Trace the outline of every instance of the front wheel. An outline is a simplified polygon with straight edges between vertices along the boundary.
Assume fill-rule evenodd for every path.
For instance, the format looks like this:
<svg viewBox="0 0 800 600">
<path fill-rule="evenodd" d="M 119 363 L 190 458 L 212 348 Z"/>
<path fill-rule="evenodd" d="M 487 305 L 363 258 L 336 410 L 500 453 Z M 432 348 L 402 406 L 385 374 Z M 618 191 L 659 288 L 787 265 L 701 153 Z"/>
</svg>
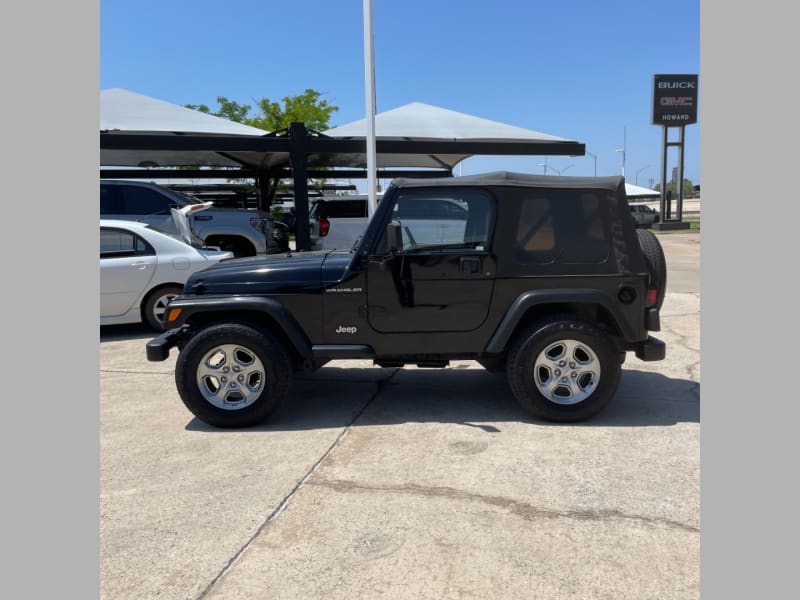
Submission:
<svg viewBox="0 0 800 600">
<path fill-rule="evenodd" d="M 621 358 L 606 334 L 590 323 L 566 315 L 541 321 L 520 335 L 512 345 L 508 356 L 507 377 L 514 396 L 523 408 L 536 417 L 551 421 L 564 422 L 580 421 L 595 415 L 605 407 L 616 392 L 621 374 Z"/>
<path fill-rule="evenodd" d="M 177 389 L 184 404 L 197 418 L 211 425 L 225 428 L 253 426 L 265 420 L 280 406 L 287 396 L 291 377 L 291 363 L 283 344 L 272 334 L 245 323 L 224 323 L 209 327 L 195 334 L 178 355 L 175 373 Z"/>
</svg>

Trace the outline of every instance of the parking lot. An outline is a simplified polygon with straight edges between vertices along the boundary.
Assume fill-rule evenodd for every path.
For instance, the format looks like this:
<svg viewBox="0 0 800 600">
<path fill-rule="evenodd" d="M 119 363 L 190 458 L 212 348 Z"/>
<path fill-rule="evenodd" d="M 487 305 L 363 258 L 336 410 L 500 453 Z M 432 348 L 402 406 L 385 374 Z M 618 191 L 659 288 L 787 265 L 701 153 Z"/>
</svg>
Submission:
<svg viewBox="0 0 800 600">
<path fill-rule="evenodd" d="M 455 362 L 446 370 L 378 368 L 369 361 L 332 362 L 315 374 L 295 378 L 288 403 L 265 425 L 242 431 L 216 430 L 193 418 L 176 393 L 173 375 L 176 352 L 165 363 L 147 363 L 144 344 L 154 335 L 138 325 L 101 329 L 100 354 L 100 569 L 102 598 L 250 598 L 291 599 L 378 598 L 698 598 L 700 586 L 700 242 L 698 233 L 659 233 L 670 269 L 659 337 L 667 343 L 667 360 L 645 364 L 629 354 L 618 394 L 600 415 L 582 424 L 560 425 L 532 420 L 516 405 L 503 375 L 492 375 L 471 361 Z"/>
</svg>

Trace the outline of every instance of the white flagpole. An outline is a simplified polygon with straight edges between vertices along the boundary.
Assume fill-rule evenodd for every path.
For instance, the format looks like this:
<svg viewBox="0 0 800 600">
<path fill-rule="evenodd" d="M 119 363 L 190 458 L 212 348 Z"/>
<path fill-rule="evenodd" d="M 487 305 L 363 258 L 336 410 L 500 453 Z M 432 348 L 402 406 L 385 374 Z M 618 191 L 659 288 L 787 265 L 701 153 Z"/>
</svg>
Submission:
<svg viewBox="0 0 800 600">
<path fill-rule="evenodd" d="M 368 177 L 367 181 L 368 207 L 368 214 L 371 219 L 376 207 L 376 153 L 375 130 L 375 84 L 373 54 L 374 50 L 372 25 L 373 19 L 372 14 L 372 0 L 364 0 L 364 39 L 365 73 L 366 117 L 367 130 L 366 134 L 367 150 L 367 165 Z"/>
</svg>

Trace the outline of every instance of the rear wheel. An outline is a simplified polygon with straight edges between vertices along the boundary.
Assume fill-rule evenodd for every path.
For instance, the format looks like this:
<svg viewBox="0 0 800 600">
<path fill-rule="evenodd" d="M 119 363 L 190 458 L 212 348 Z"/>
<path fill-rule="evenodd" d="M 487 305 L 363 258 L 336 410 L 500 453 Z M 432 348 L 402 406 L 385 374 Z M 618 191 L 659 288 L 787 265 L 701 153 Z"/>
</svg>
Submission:
<svg viewBox="0 0 800 600">
<path fill-rule="evenodd" d="M 651 280 L 651 285 L 655 286 L 658 290 L 655 307 L 660 309 L 663 303 L 666 291 L 667 277 L 667 269 L 665 257 L 662 247 L 656 235 L 651 231 L 648 230 L 636 229 L 638 240 L 644 254 Z"/>
<path fill-rule="evenodd" d="M 287 396 L 291 378 L 292 367 L 287 351 L 281 342 L 269 332 L 262 331 L 248 324 L 231 322 L 212 326 L 197 333 L 178 354 L 175 373 L 177 389 L 184 404 L 199 419 L 211 425 L 224 428 L 252 426 L 265 420 L 280 406 Z"/>
<path fill-rule="evenodd" d="M 518 403 L 532 415 L 549 421 L 572 422 L 587 419 L 602 410 L 616 393 L 621 373 L 621 358 L 606 334 L 590 323 L 565 315 L 550 318 L 535 324 L 518 337 L 509 350 L 507 372 L 509 384 Z"/>
</svg>

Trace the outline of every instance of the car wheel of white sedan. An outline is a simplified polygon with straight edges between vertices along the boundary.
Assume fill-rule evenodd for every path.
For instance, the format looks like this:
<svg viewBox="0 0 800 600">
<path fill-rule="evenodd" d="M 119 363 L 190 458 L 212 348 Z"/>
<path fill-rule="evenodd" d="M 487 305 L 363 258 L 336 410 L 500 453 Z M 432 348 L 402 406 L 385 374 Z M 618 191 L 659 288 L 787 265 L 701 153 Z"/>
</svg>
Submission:
<svg viewBox="0 0 800 600">
<path fill-rule="evenodd" d="M 169 302 L 175 297 L 181 294 L 183 290 L 182 286 L 171 285 L 162 287 L 152 291 L 145 300 L 142 307 L 142 317 L 144 322 L 153 329 L 160 330 L 164 329 L 163 321 L 166 307 Z"/>
</svg>

